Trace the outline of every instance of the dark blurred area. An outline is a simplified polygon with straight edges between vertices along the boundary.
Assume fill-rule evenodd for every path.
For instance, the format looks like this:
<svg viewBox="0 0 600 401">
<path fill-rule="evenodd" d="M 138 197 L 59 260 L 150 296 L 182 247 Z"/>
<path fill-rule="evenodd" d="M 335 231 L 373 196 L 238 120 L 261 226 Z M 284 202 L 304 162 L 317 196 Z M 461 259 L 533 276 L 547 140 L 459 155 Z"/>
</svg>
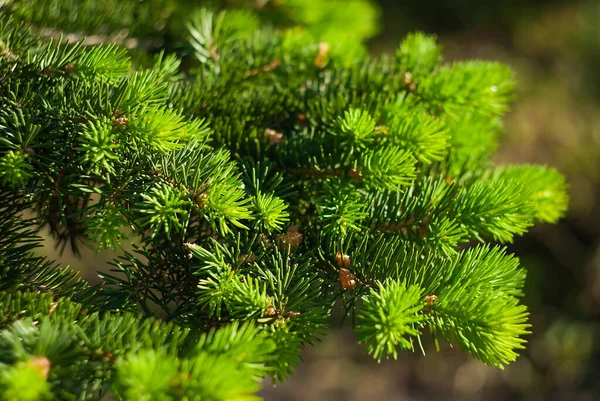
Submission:
<svg viewBox="0 0 600 401">
<path fill-rule="evenodd" d="M 529 270 L 525 301 L 531 312 L 532 333 L 528 338 L 528 347 L 517 360 L 503 371 L 486 366 L 446 346 L 438 353 L 431 344 L 426 344 L 427 356 L 402 352 L 398 361 L 374 362 L 357 344 L 348 323 L 340 330 L 334 330 L 340 319 L 333 320 L 331 333 L 318 345 L 305 348 L 304 362 L 289 381 L 274 388 L 266 385 L 262 393 L 266 400 L 294 401 L 299 400 L 483 400 L 490 401 L 521 400 L 592 401 L 600 399 L 600 1 L 520 0 L 479 1 L 475 0 L 431 0 L 425 3 L 397 0 L 380 0 L 382 33 L 369 43 L 373 54 L 394 52 L 404 34 L 416 30 L 436 34 L 444 47 L 446 61 L 469 58 L 494 59 L 513 66 L 518 84 L 518 98 L 505 121 L 505 134 L 498 151 L 497 163 L 539 163 L 554 166 L 568 177 L 571 201 L 568 215 L 556 225 L 539 225 L 509 247 Z"/>
</svg>

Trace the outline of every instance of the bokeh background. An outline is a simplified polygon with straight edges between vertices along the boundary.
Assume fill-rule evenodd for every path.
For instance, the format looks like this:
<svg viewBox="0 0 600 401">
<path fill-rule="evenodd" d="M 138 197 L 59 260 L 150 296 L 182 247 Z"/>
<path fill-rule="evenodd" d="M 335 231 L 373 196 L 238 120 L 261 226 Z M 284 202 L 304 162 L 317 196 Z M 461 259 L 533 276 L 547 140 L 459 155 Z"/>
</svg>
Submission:
<svg viewBox="0 0 600 401">
<path fill-rule="evenodd" d="M 436 34 L 443 46 L 446 61 L 469 58 L 494 59 L 513 66 L 518 84 L 518 98 L 505 121 L 505 133 L 496 158 L 499 164 L 526 162 L 552 165 L 567 175 L 571 200 L 568 216 L 556 225 L 539 225 L 510 247 L 529 271 L 525 302 L 530 309 L 533 334 L 528 337 L 529 345 L 518 360 L 503 370 L 489 368 L 456 350 L 445 346 L 439 354 L 429 343 L 427 356 L 403 352 L 397 361 L 374 362 L 357 343 L 350 326 L 335 330 L 339 317 L 332 322 L 332 331 L 320 344 L 304 349 L 304 362 L 289 381 L 272 388 L 267 383 L 261 394 L 267 401 L 344 400 L 390 401 L 394 400 L 480 400 L 491 401 L 522 400 L 591 401 L 600 400 L 600 1 L 518 0 L 432 0 L 426 1 L 378 0 L 381 11 L 381 33 L 368 44 L 372 53 L 393 52 L 405 33 L 416 30 Z"/>
<path fill-rule="evenodd" d="M 502 61 L 514 68 L 518 85 L 518 98 L 505 121 L 505 134 L 498 150 L 497 163 L 540 163 L 554 166 L 567 175 L 571 200 L 568 216 L 556 225 L 539 225 L 508 248 L 522 259 L 528 273 L 525 304 L 530 308 L 533 334 L 528 337 L 529 345 L 518 360 L 503 370 L 489 368 L 447 345 L 438 353 L 431 344 L 426 344 L 427 356 L 402 352 L 398 361 L 375 362 L 356 342 L 349 321 L 338 330 L 341 313 L 332 317 L 332 329 L 322 342 L 303 351 L 304 360 L 290 380 L 273 388 L 267 381 L 260 395 L 268 401 L 324 401 L 461 400 L 600 401 L 600 0 L 438 0 L 420 1 L 396 0 L 371 0 L 379 4 L 381 12 L 381 32 L 368 43 L 372 54 L 391 53 L 406 33 L 417 30 L 438 35 L 447 62 L 470 57 Z M 96 269 L 114 256 L 106 253 L 97 256 L 93 250 L 83 248 L 81 258 L 57 252 L 53 256 L 61 262 L 70 264 L 92 282 L 97 282 Z M 54 249 L 54 242 L 48 236 L 47 249 Z"/>
</svg>

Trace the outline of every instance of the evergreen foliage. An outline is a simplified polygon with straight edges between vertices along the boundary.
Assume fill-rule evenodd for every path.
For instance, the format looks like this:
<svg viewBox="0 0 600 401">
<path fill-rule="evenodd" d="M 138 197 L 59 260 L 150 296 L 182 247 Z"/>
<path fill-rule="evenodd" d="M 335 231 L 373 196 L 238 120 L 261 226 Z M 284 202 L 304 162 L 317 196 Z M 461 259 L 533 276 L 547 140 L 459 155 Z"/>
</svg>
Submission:
<svg viewBox="0 0 600 401">
<path fill-rule="evenodd" d="M 430 332 L 439 348 L 441 340 L 458 346 L 483 362 L 501 368 L 515 359 L 529 329 L 526 307 L 520 303 L 526 272 L 502 246 L 537 222 L 556 222 L 568 206 L 563 176 L 547 166 L 494 166 L 492 159 L 502 120 L 515 91 L 510 69 L 484 60 L 444 64 L 436 38 L 419 33 L 407 36 L 394 56 L 369 57 L 362 42 L 377 32 L 377 10 L 366 0 L 338 1 L 298 0 L 212 1 L 192 9 L 185 0 L 136 1 L 9 0 L 0 7 L 0 391 L 5 400 L 99 399 L 108 393 L 122 400 L 251 400 L 266 376 L 285 381 L 299 360 L 301 344 L 314 343 L 324 334 L 333 306 L 340 305 L 354 317 L 358 338 L 376 359 L 398 358 L 398 350 L 425 350 L 420 337 Z M 70 270 L 40 256 L 41 228 L 47 226 L 60 249 L 75 252 L 82 246 L 120 251 L 100 285 L 90 287 Z M 123 252 L 121 244 L 132 237 L 134 251 Z"/>
</svg>

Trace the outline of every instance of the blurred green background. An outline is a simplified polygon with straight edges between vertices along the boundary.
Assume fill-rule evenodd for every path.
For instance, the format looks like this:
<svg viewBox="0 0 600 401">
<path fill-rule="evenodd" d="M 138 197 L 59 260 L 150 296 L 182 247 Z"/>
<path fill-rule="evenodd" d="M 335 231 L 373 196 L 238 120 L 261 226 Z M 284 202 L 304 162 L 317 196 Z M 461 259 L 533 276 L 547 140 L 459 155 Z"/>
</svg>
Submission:
<svg viewBox="0 0 600 401">
<path fill-rule="evenodd" d="M 510 246 L 529 271 L 525 302 L 531 310 L 532 335 L 528 337 L 528 348 L 517 361 L 503 371 L 488 367 L 447 346 L 438 354 L 429 343 L 427 356 L 403 352 L 398 361 L 374 362 L 357 344 L 349 326 L 335 331 L 336 320 L 329 336 L 316 346 L 306 348 L 303 362 L 290 381 L 271 389 L 267 384 L 261 394 L 269 401 L 324 400 L 484 400 L 488 401 L 523 400 L 591 401 L 600 399 L 600 1 L 518 0 L 481 1 L 473 0 L 433 0 L 422 2 L 399 0 L 378 0 L 381 11 L 381 32 L 368 44 L 372 53 L 392 53 L 405 33 L 416 30 L 436 34 L 444 47 L 446 61 L 468 58 L 494 59 L 509 64 L 515 71 L 518 84 L 518 98 L 505 121 L 505 135 L 498 151 L 497 163 L 531 162 L 552 165 L 567 175 L 571 198 L 569 215 L 557 225 L 540 225 Z"/>
<path fill-rule="evenodd" d="M 532 332 L 527 349 L 518 360 L 503 371 L 486 366 L 447 346 L 438 354 L 430 343 L 425 345 L 429 355 L 402 353 L 399 360 L 378 364 L 357 344 L 348 322 L 338 331 L 339 316 L 334 316 L 331 333 L 320 344 L 306 349 L 295 376 L 273 388 L 267 381 L 261 394 L 267 401 L 416 400 L 518 400 L 595 401 L 600 397 L 600 1 L 532 0 L 432 0 L 424 2 L 411 2 L 404 0 L 372 0 L 379 4 L 381 15 L 381 33 L 368 43 L 372 54 L 393 53 L 404 34 L 417 30 L 438 35 L 447 61 L 469 58 L 500 60 L 514 68 L 518 85 L 518 98 L 505 121 L 505 134 L 496 158 L 499 164 L 518 162 L 550 164 L 566 174 L 570 189 L 571 202 L 568 216 L 556 225 L 539 225 L 509 248 L 521 258 L 529 273 L 525 301 L 531 312 Z M 82 249 L 81 259 L 67 253 L 53 255 L 63 263 L 69 263 L 93 283 L 97 281 L 95 269 L 113 257 L 109 254 L 96 255 L 92 249 Z M 55 248 L 52 239 L 47 238 L 48 249 Z"/>
</svg>

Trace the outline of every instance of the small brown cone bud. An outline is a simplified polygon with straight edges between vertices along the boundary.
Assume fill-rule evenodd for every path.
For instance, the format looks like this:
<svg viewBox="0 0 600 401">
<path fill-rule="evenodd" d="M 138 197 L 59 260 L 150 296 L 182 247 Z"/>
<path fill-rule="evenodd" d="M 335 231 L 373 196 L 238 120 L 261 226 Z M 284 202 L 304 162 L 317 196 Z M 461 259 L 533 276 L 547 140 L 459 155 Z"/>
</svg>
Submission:
<svg viewBox="0 0 600 401">
<path fill-rule="evenodd" d="M 28 364 L 38 370 L 43 378 L 47 379 L 51 367 L 51 363 L 49 359 L 43 356 L 34 356 L 29 360 Z"/>
<path fill-rule="evenodd" d="M 265 135 L 271 144 L 274 144 L 282 142 L 283 136 L 283 134 L 272 129 L 267 128 L 265 131 Z"/>
<path fill-rule="evenodd" d="M 428 307 L 432 305 L 436 301 L 438 297 L 434 294 L 429 294 L 425 299 L 426 304 Z"/>
<path fill-rule="evenodd" d="M 412 82 L 412 74 L 410 72 L 406 72 L 404 75 L 404 84 L 406 85 L 410 85 Z"/>
<path fill-rule="evenodd" d="M 322 69 L 327 65 L 326 60 L 325 60 L 330 50 L 330 46 L 328 43 L 324 42 L 320 42 L 318 48 L 318 55 L 315 61 L 315 66 L 316 66 L 321 69 Z"/>
<path fill-rule="evenodd" d="M 183 244 L 187 249 L 191 251 L 196 250 L 200 248 L 201 247 L 194 243 L 189 243 L 187 242 Z"/>
<path fill-rule="evenodd" d="M 343 267 L 348 268 L 350 265 L 350 259 L 349 255 L 343 254 L 343 256 L 339 250 L 336 254 L 336 263 L 338 266 L 339 267 Z"/>
<path fill-rule="evenodd" d="M 389 133 L 390 127 L 385 125 L 379 125 L 375 127 L 374 130 L 381 133 L 382 135 L 386 135 Z"/>
<path fill-rule="evenodd" d="M 265 312 L 265 316 L 272 317 L 278 314 L 276 310 L 273 306 L 274 305 L 269 305 L 267 311 Z"/>
<path fill-rule="evenodd" d="M 345 268 L 340 268 L 339 273 L 340 285 L 341 283 L 342 288 L 347 289 L 353 289 L 356 285 L 356 281 L 353 274 L 347 269 Z"/>
<path fill-rule="evenodd" d="M 298 226 L 291 226 L 287 233 L 276 236 L 275 240 L 279 250 L 283 250 L 289 246 L 291 251 L 293 251 L 299 246 L 302 241 L 302 234 L 298 232 Z"/>
<path fill-rule="evenodd" d="M 427 316 L 430 312 L 430 307 L 434 304 L 438 297 L 434 294 L 431 294 L 426 297 L 425 298 L 425 304 L 426 302 L 425 309 L 425 313 Z"/>
<path fill-rule="evenodd" d="M 217 51 L 217 47 L 216 44 L 212 43 L 210 47 L 210 54 L 213 59 L 218 60 L 220 59 L 219 55 Z"/>
<path fill-rule="evenodd" d="M 354 181 L 358 180 L 362 177 L 362 173 L 359 170 L 355 169 L 351 169 L 350 172 L 350 176 Z"/>
<path fill-rule="evenodd" d="M 129 120 L 125 117 L 119 117 L 114 120 L 113 125 L 114 127 L 121 126 L 126 126 L 129 122 Z"/>
<path fill-rule="evenodd" d="M 65 72 L 68 74 L 74 73 L 73 72 L 74 68 L 75 64 L 76 63 L 68 63 L 64 68 Z"/>
<path fill-rule="evenodd" d="M 267 65 L 263 67 L 263 71 L 266 72 L 272 71 L 274 69 L 281 65 L 281 60 L 277 59 Z"/>
</svg>

